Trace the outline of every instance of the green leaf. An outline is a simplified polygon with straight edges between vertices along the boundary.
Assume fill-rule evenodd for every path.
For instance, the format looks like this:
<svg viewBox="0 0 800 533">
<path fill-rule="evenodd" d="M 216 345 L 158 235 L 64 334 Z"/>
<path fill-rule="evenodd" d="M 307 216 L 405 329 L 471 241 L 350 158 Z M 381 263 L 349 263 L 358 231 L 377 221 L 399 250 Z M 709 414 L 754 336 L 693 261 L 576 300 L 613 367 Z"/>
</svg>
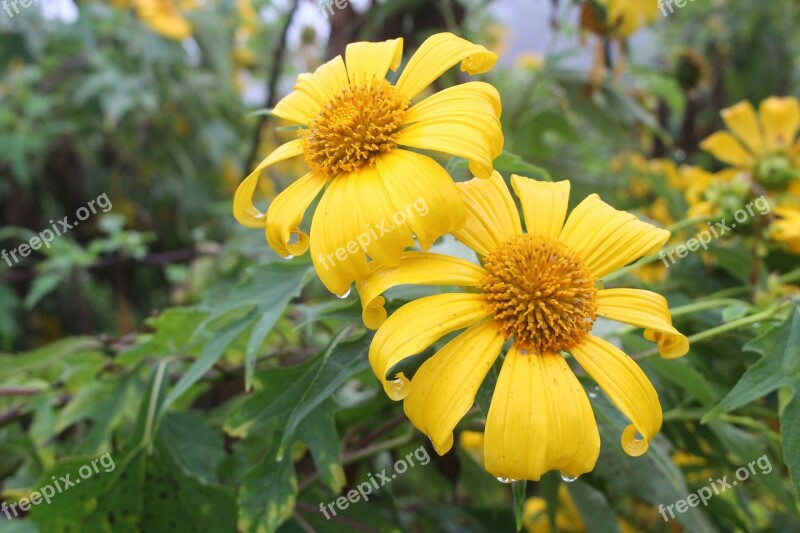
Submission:
<svg viewBox="0 0 800 533">
<path fill-rule="evenodd" d="M 745 345 L 744 350 L 756 352 L 762 355 L 762 359 L 751 365 L 739 381 L 723 400 L 705 415 L 701 422 L 705 423 L 716 418 L 721 414 L 745 405 L 783 386 L 792 386 L 796 391 L 800 374 L 800 302 L 796 302 L 786 320 Z"/>
<path fill-rule="evenodd" d="M 270 533 L 276 530 L 278 526 L 291 516 L 294 509 L 298 488 L 292 460 L 275 461 L 271 452 L 269 458 L 251 470 L 245 477 L 242 483 L 238 499 L 239 509 L 238 529 L 246 533 Z"/>
<path fill-rule="evenodd" d="M 313 458 L 315 466 L 321 477 L 331 489 L 333 493 L 338 494 L 346 483 L 344 471 L 340 461 L 341 446 L 334 416 L 339 407 L 334 401 L 328 400 L 313 411 L 297 426 L 296 438 L 307 445 Z"/>
<path fill-rule="evenodd" d="M 246 279 L 233 290 L 230 296 L 222 302 L 211 302 L 205 305 L 214 313 L 209 322 L 241 307 L 253 307 L 261 314 L 252 333 L 245 352 L 245 375 L 246 389 L 251 390 L 256 360 L 262 344 L 284 312 L 290 301 L 299 296 L 303 288 L 311 280 L 312 268 L 308 263 L 298 262 L 273 262 L 253 268 Z"/>
<path fill-rule="evenodd" d="M 315 408 L 335 393 L 349 378 L 368 367 L 367 348 L 364 335 L 354 341 L 339 345 L 350 331 L 346 329 L 339 333 L 331 342 L 328 348 L 317 360 L 317 364 L 300 381 L 300 388 L 293 391 L 297 398 L 295 406 L 286 423 L 282 439 L 278 448 L 278 459 L 282 458 L 288 445 L 290 445 L 296 429 L 300 422 Z"/>
<path fill-rule="evenodd" d="M 629 422 L 610 402 L 604 395 L 597 395 L 592 401 L 602 441 L 600 456 L 595 471 L 590 475 L 599 477 L 620 493 L 633 494 L 655 506 L 671 504 L 685 498 L 690 492 L 682 472 L 672 461 L 668 452 L 658 438 L 651 441 L 648 451 L 640 457 L 629 457 L 620 446 L 620 436 Z M 688 531 L 700 533 L 715 531 L 714 527 L 699 509 L 691 507 L 684 513 L 676 513 L 675 519 Z"/>
<path fill-rule="evenodd" d="M 173 450 L 174 440 L 159 433 L 152 454 L 148 454 L 144 447 L 138 446 L 122 453 L 95 458 L 89 457 L 64 461 L 43 477 L 39 490 L 61 476 L 70 475 L 72 481 L 80 479 L 80 483 L 54 496 L 50 505 L 42 505 L 32 508 L 31 517 L 43 531 L 53 532 L 84 531 L 185 531 L 236 532 L 236 511 L 233 490 L 205 480 L 186 467 L 186 460 L 176 461 L 184 450 Z M 221 439 L 207 439 L 207 430 L 199 425 L 196 416 L 190 423 L 167 416 L 165 421 L 170 433 L 189 443 L 196 448 L 195 455 L 206 454 L 219 457 Z M 94 459 L 97 468 L 89 478 L 80 478 L 78 470 L 92 464 Z"/>
<path fill-rule="evenodd" d="M 583 480 L 579 479 L 566 485 L 586 527 L 587 533 L 618 533 L 618 522 L 610 504 L 603 492 L 599 491 Z"/>
<path fill-rule="evenodd" d="M 255 312 L 251 311 L 214 334 L 214 338 L 207 344 L 199 356 L 172 389 L 164 403 L 163 408 L 167 408 L 208 372 L 224 353 L 227 348 L 255 321 Z"/>
</svg>

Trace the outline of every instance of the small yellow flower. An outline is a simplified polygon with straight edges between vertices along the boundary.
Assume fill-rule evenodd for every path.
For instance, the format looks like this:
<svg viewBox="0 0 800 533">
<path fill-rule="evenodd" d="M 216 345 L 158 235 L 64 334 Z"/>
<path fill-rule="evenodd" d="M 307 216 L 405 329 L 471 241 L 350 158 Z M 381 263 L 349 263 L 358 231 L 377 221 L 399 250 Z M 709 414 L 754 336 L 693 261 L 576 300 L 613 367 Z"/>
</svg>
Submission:
<svg viewBox="0 0 800 533">
<path fill-rule="evenodd" d="M 719 131 L 706 138 L 700 145 L 702 149 L 708 152 L 721 161 L 740 171 L 749 173 L 751 179 L 770 190 L 785 190 L 794 181 L 798 180 L 800 165 L 800 144 L 797 140 L 797 134 L 800 127 L 800 105 L 797 99 L 792 97 L 770 97 L 762 102 L 758 114 L 750 102 L 744 101 L 722 111 L 722 117 L 729 131 Z"/>
<path fill-rule="evenodd" d="M 494 53 L 451 34 L 442 32 L 425 40 L 393 85 L 384 78 L 389 70 L 396 70 L 402 61 L 402 38 L 379 43 L 360 42 L 348 45 L 344 60 L 340 55 L 317 69 L 313 74 L 300 74 L 293 92 L 280 101 L 271 114 L 301 125 L 297 139 L 276 148 L 241 184 L 235 196 L 233 210 L 238 222 L 248 227 L 265 229 L 269 245 L 283 257 L 302 254 L 310 247 L 316 271 L 327 288 L 337 295 L 346 295 L 353 281 L 367 272 L 367 256 L 382 264 L 398 264 L 402 250 L 413 245 L 415 235 L 424 249 L 430 247 L 435 239 L 462 226 L 467 213 L 451 178 L 440 164 L 417 150 L 428 150 L 466 158 L 474 175 L 488 179 L 493 171 L 492 161 L 502 152 L 503 138 L 499 120 L 501 109 L 499 94 L 491 85 L 479 82 L 464 83 L 438 92 L 413 105 L 412 101 L 452 66 L 460 62 L 462 70 L 474 75 L 490 70 L 498 59 Z M 302 155 L 310 171 L 282 192 L 271 204 L 265 215 L 253 205 L 253 196 L 261 171 L 277 162 Z M 312 219 L 310 237 L 298 228 L 307 208 L 327 185 Z M 408 212 L 410 204 L 423 202 L 429 208 L 425 214 Z M 356 245 L 357 236 L 380 227 L 379 238 L 360 239 Z M 409 217 L 402 223 L 393 223 L 393 215 L 406 211 Z"/>
<path fill-rule="evenodd" d="M 629 455 L 642 455 L 661 426 L 662 412 L 656 391 L 637 364 L 614 345 L 589 334 L 598 315 L 643 328 L 645 338 L 656 341 L 662 357 L 682 357 L 689 349 L 688 339 L 674 328 L 665 298 L 653 292 L 631 289 L 596 289 L 598 279 L 661 248 L 671 234 L 606 205 L 596 194 L 585 198 L 566 219 L 570 182 L 547 183 L 513 175 L 512 184 L 522 206 L 528 233 L 523 233 L 515 203 L 501 176 L 495 172 L 489 180 L 475 179 L 457 185 L 468 211 L 467 222 L 454 236 L 484 258 L 483 267 L 458 258 L 423 252 L 405 252 L 397 268 L 371 264 L 371 273 L 357 284 L 364 308 L 362 317 L 369 328 L 379 328 L 368 353 L 372 368 L 392 400 L 404 400 L 404 410 L 414 425 L 429 436 L 438 454 L 445 454 L 453 445 L 453 429 L 471 407 L 479 387 L 507 339 L 514 339 L 500 372 L 485 425 L 485 467 L 494 477 L 538 480 L 546 471 L 557 470 L 574 477 L 592 470 L 599 455 L 600 440 L 589 400 L 562 353 L 569 352 L 633 423 L 622 434 L 622 446 Z M 382 293 L 390 287 L 405 284 L 426 284 L 468 287 L 473 292 L 437 294 L 407 303 L 387 319 Z M 410 382 L 402 372 L 390 372 L 398 363 L 425 350 L 439 338 L 464 328 L 468 328 L 420 366 Z"/>
<path fill-rule="evenodd" d="M 770 230 L 772 239 L 779 242 L 786 244 L 791 251 L 796 254 L 800 254 L 800 209 L 787 207 L 775 207 L 773 211 L 780 218 L 771 224 Z"/>
<path fill-rule="evenodd" d="M 173 0 L 133 0 L 139 18 L 157 33 L 168 38 L 179 41 L 191 36 L 193 30 L 191 25 L 183 16 L 182 11 L 186 9 L 190 9 L 194 6 L 181 6 Z"/>
<path fill-rule="evenodd" d="M 565 484 L 561 484 L 558 488 L 558 503 L 555 518 L 556 531 L 564 533 L 582 533 L 586 531 L 585 524 Z M 523 524 L 527 533 L 548 533 L 553 532 L 548 515 L 547 501 L 539 496 L 525 500 L 523 514 Z"/>
<path fill-rule="evenodd" d="M 615 37 L 627 38 L 640 29 L 648 25 L 656 19 L 658 14 L 657 2 L 648 0 L 596 0 L 596 3 L 605 8 L 605 21 L 601 24 L 597 21 L 592 24 L 584 24 L 587 28 L 601 35 L 608 33 Z M 596 8 L 584 7 L 584 13 L 589 9 L 596 12 Z M 584 19 L 592 20 L 588 15 L 584 15 Z M 585 6 L 591 6 L 591 2 L 586 1 Z M 593 18 L 598 18 L 596 13 Z M 598 31 L 601 27 L 603 31 Z"/>
</svg>

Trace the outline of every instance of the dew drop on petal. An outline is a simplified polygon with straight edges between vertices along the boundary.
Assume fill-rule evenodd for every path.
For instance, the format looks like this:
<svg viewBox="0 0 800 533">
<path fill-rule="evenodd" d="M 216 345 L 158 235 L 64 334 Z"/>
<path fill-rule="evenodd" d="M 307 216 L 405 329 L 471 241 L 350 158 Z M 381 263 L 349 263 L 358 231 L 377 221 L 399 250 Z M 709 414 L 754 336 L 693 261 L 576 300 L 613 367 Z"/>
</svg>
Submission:
<svg viewBox="0 0 800 533">
<path fill-rule="evenodd" d="M 569 483 L 573 482 L 578 479 L 578 476 L 569 476 L 568 474 L 561 472 L 560 474 L 563 481 Z"/>
<path fill-rule="evenodd" d="M 336 296 L 340 299 L 346 299 L 350 296 L 351 292 L 351 289 L 349 289 L 342 295 L 338 295 Z"/>
<path fill-rule="evenodd" d="M 294 259 L 295 256 L 293 255 L 287 255 L 289 256 L 285 256 L 283 259 L 287 261 Z"/>
<path fill-rule="evenodd" d="M 513 482 L 514 480 L 510 478 L 501 477 L 497 477 L 497 480 L 502 483 L 505 484 L 509 484 Z"/>
<path fill-rule="evenodd" d="M 520 349 L 519 352 L 519 354 L 523 356 L 527 356 L 529 354 L 528 350 L 522 349 Z"/>
</svg>

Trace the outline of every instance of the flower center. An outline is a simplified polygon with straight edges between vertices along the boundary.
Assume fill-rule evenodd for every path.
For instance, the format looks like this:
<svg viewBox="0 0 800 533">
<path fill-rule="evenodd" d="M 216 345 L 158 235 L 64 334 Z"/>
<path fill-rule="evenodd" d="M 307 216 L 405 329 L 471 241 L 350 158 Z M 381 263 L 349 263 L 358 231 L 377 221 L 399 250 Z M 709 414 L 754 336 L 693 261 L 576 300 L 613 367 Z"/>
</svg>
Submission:
<svg viewBox="0 0 800 533">
<path fill-rule="evenodd" d="M 488 255 L 484 265 L 489 273 L 478 286 L 485 296 L 488 307 L 506 338 L 514 337 L 516 345 L 540 354 L 572 348 L 592 329 L 597 309 L 595 279 L 580 257 L 564 244 L 543 235 L 518 235 Z"/>
<path fill-rule="evenodd" d="M 756 179 L 760 184 L 769 189 L 783 189 L 788 186 L 790 181 L 798 175 L 791 160 L 788 156 L 778 154 L 767 156 L 759 160 L 756 165 L 754 174 Z"/>
<path fill-rule="evenodd" d="M 410 102 L 405 98 L 386 80 L 375 80 L 346 90 L 328 102 L 321 112 L 309 122 L 308 128 L 300 131 L 305 159 L 311 170 L 332 178 L 341 173 L 350 173 L 368 164 L 373 164 L 378 155 L 389 151 L 397 145 L 396 140 Z"/>
</svg>

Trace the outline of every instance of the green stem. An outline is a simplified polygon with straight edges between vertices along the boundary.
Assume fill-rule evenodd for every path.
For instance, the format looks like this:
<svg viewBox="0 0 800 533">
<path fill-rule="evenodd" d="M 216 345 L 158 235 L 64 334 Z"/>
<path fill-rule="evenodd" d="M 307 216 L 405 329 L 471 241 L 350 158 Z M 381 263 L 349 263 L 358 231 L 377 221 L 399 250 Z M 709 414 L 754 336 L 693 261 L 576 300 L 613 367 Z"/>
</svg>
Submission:
<svg viewBox="0 0 800 533">
<path fill-rule="evenodd" d="M 702 216 L 683 220 L 678 222 L 666 228 L 666 229 L 672 233 L 678 232 L 687 227 L 690 227 L 697 224 L 707 222 L 713 219 L 715 217 L 706 216 Z"/>
</svg>

